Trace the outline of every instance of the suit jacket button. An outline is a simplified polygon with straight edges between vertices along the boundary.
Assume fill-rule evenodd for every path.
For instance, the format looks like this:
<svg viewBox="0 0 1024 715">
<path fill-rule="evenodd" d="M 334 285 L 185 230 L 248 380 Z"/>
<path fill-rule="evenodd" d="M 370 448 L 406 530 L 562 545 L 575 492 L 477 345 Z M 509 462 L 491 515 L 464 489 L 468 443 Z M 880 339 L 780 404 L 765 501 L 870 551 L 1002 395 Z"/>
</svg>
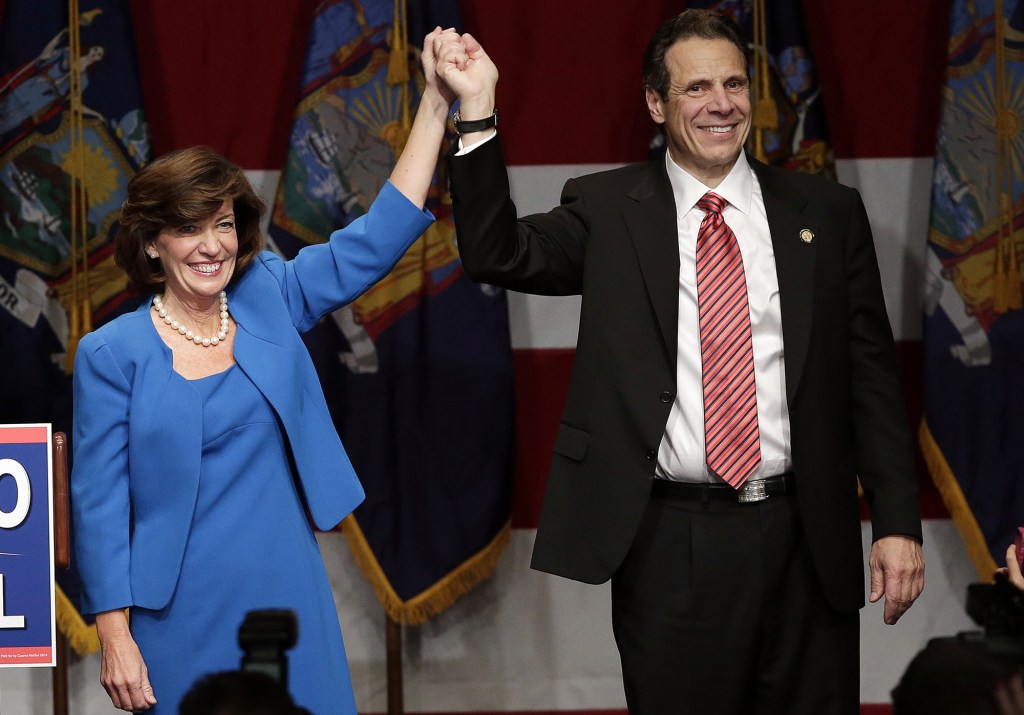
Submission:
<svg viewBox="0 0 1024 715">
<path fill-rule="evenodd" d="M 657 455 L 656 451 L 652 449 L 647 451 L 645 456 L 647 461 L 654 461 Z"/>
<path fill-rule="evenodd" d="M 673 394 L 668 391 L 663 391 L 660 395 L 660 401 L 665 404 L 672 402 L 673 398 Z"/>
</svg>

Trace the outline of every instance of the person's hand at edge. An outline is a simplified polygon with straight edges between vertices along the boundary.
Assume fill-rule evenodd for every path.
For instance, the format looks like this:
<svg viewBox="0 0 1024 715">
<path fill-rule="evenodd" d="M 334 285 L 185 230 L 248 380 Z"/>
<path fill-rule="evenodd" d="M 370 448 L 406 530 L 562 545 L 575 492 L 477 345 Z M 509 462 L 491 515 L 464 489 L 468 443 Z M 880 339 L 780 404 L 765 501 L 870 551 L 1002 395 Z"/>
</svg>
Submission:
<svg viewBox="0 0 1024 715">
<path fill-rule="evenodd" d="M 1006 556 L 1007 566 L 997 569 L 997 573 L 1002 573 L 1012 585 L 1021 590 L 1024 590 L 1024 575 L 1017 559 L 1017 547 L 1011 544 L 1007 549 Z"/>
</svg>

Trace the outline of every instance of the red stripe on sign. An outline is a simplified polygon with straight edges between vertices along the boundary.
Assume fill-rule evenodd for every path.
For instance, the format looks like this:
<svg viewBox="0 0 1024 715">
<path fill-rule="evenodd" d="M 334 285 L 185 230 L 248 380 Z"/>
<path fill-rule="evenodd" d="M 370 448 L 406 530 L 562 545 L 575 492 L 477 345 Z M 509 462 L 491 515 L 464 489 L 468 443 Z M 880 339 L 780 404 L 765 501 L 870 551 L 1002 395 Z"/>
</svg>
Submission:
<svg viewBox="0 0 1024 715">
<path fill-rule="evenodd" d="M 513 499 L 512 524 L 514 528 L 532 529 L 538 526 L 554 442 L 568 390 L 575 353 L 574 349 L 522 349 L 513 351 L 516 397 L 516 481 Z M 920 341 L 899 341 L 897 347 L 907 419 L 912 435 L 916 435 L 922 412 L 922 392 L 920 378 L 922 347 Z M 949 514 L 928 474 L 915 439 L 914 456 L 919 485 L 922 516 L 927 519 L 946 519 Z M 861 502 L 862 519 L 868 520 L 871 516 L 865 499 Z"/>
<path fill-rule="evenodd" d="M 0 443 L 5 444 L 24 444 L 47 443 L 47 428 L 36 426 L 4 426 L 0 425 Z"/>
<path fill-rule="evenodd" d="M 12 647 L 0 649 L 0 665 L 24 665 L 50 663 L 53 659 L 52 647 L 40 647 Z"/>
</svg>

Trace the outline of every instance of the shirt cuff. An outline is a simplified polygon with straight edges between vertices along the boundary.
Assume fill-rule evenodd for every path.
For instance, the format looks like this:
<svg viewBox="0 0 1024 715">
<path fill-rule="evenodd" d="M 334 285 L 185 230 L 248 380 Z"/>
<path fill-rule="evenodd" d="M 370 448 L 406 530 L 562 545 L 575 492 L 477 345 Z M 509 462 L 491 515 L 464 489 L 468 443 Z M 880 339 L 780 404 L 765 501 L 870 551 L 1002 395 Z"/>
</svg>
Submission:
<svg viewBox="0 0 1024 715">
<path fill-rule="evenodd" d="M 498 134 L 494 130 L 489 136 L 467 148 L 463 146 L 462 136 L 459 137 L 458 142 L 459 149 L 454 156 L 464 156 L 482 146 L 493 139 Z"/>
</svg>

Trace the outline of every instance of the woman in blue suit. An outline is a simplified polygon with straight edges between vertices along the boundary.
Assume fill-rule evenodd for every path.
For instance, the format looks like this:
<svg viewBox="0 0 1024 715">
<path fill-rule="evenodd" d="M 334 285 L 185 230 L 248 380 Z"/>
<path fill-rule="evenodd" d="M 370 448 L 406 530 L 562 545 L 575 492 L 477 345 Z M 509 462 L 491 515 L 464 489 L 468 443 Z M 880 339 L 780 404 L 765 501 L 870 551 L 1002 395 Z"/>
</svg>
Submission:
<svg viewBox="0 0 1024 715">
<path fill-rule="evenodd" d="M 82 338 L 76 357 L 73 498 L 77 561 L 84 585 L 83 610 L 94 613 L 102 651 L 101 682 L 118 709 L 177 713 L 179 700 L 201 674 L 238 668 L 237 629 L 249 609 L 288 608 L 299 614 L 299 642 L 290 653 L 290 689 L 297 703 L 317 715 L 356 712 L 334 600 L 306 511 L 321 529 L 331 529 L 363 499 L 363 492 L 330 419 L 317 375 L 300 336 L 324 315 L 351 301 L 385 275 L 433 219 L 424 206 L 447 120 L 451 96 L 436 85 L 431 44 L 443 34 L 439 28 L 425 38 L 426 87 L 408 141 L 388 182 L 366 214 L 319 245 L 306 247 L 290 262 L 263 250 L 258 222 L 265 208 L 240 169 L 209 149 L 195 148 L 169 154 L 148 165 L 131 180 L 114 248 L 117 262 L 136 286 L 155 294 L 151 302 Z"/>
</svg>

